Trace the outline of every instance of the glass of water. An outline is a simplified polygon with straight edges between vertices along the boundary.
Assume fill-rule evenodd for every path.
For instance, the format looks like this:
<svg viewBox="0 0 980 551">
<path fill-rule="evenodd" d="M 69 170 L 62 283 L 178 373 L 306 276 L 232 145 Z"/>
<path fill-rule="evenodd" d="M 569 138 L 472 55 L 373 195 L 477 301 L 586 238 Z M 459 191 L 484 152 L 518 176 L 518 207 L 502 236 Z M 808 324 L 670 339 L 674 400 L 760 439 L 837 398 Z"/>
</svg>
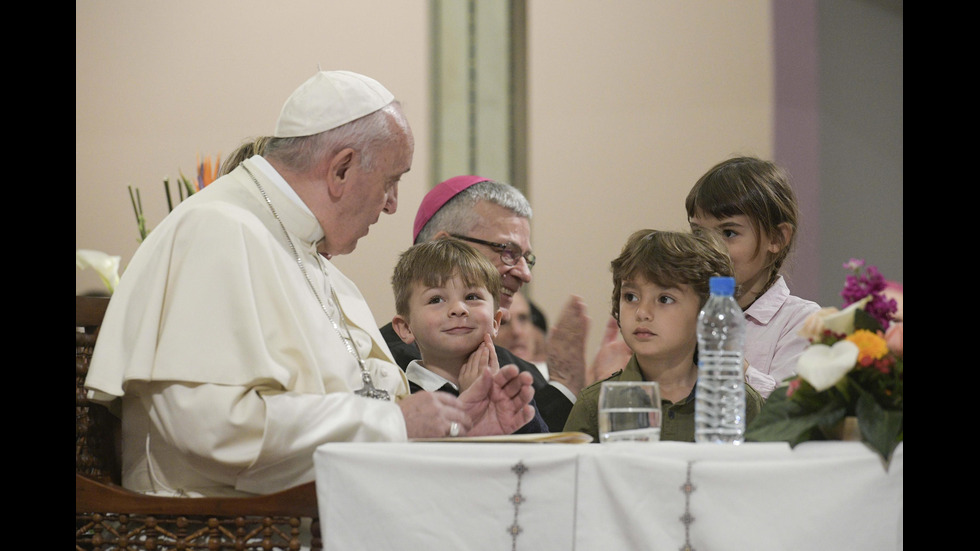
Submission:
<svg viewBox="0 0 980 551">
<path fill-rule="evenodd" d="M 601 443 L 625 441 L 659 442 L 661 433 L 661 402 L 658 382 L 642 381 L 606 381 L 601 384 L 598 404 L 599 434 Z"/>
</svg>

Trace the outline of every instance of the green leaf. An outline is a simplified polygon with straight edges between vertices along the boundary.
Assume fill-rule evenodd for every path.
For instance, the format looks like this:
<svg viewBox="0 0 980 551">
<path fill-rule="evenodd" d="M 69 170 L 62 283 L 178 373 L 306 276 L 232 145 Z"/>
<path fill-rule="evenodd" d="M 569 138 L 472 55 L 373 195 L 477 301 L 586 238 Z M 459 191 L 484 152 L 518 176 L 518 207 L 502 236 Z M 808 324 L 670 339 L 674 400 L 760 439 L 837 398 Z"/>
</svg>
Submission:
<svg viewBox="0 0 980 551">
<path fill-rule="evenodd" d="M 148 232 L 146 229 L 146 223 L 142 208 L 139 190 L 139 188 L 135 188 L 135 194 L 132 186 L 128 186 L 130 196 L 137 222 L 138 230 L 140 234 L 140 243 L 146 238 Z"/>
<path fill-rule="evenodd" d="M 808 440 L 824 440 L 823 428 L 833 426 L 846 416 L 846 404 L 834 398 L 833 394 L 825 394 L 832 399 L 823 401 L 808 400 L 803 403 L 786 397 L 783 389 L 779 388 L 767 400 L 759 414 L 746 429 L 746 440 L 762 442 L 769 441 L 784 441 L 793 446 Z"/>
<path fill-rule="evenodd" d="M 860 329 L 865 329 L 874 332 L 881 331 L 882 327 L 879 321 L 863 309 L 855 310 L 854 325 L 855 330 Z"/>
<path fill-rule="evenodd" d="M 892 411 L 883 409 L 870 394 L 864 392 L 858 400 L 856 409 L 858 424 L 863 440 L 880 454 L 884 461 L 888 463 L 894 450 L 903 438 L 904 423 L 903 419 L 904 415 L 903 411 Z"/>
<path fill-rule="evenodd" d="M 183 185 L 183 189 L 187 190 L 186 191 L 187 197 L 189 197 L 195 193 L 194 187 L 188 178 L 180 171 L 179 177 L 180 175 L 180 180 Z M 183 200 L 183 197 L 180 198 Z"/>
<path fill-rule="evenodd" d="M 170 190 L 169 182 L 169 178 L 164 178 L 163 182 L 164 184 L 165 192 L 168 208 L 168 212 L 172 212 L 173 207 Z"/>
</svg>

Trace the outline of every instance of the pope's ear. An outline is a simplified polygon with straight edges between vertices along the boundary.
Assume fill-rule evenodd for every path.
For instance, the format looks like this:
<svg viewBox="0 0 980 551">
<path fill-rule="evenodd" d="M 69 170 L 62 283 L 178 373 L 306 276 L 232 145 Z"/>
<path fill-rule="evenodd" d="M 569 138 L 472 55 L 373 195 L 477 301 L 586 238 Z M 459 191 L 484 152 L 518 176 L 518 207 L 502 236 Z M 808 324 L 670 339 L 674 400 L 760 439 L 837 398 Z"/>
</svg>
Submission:
<svg viewBox="0 0 980 551">
<path fill-rule="evenodd" d="M 415 339 L 414 335 L 411 330 L 407 320 L 402 315 L 395 315 L 392 320 L 392 327 L 404 343 L 408 344 L 412 344 Z"/>
<path fill-rule="evenodd" d="M 349 183 L 352 175 L 351 173 L 358 154 L 351 148 L 345 148 L 326 159 L 326 179 L 328 183 L 328 188 L 332 196 L 338 196 L 342 195 L 345 185 Z"/>
</svg>

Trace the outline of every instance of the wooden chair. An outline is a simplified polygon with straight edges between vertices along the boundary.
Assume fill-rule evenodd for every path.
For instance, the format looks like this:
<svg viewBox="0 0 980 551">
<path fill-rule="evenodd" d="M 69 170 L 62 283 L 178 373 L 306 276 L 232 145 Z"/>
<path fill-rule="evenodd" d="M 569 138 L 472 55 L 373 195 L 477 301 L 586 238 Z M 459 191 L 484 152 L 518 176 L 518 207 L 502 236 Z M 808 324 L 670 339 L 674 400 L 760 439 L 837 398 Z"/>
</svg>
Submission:
<svg viewBox="0 0 980 551">
<path fill-rule="evenodd" d="M 275 494 L 251 497 L 217 498 L 186 498 L 150 496 L 127 490 L 121 486 L 120 420 L 102 405 L 87 401 L 84 384 L 92 354 L 109 298 L 76 296 L 76 550 L 152 550 L 175 549 L 198 550 L 240 550 L 301 549 L 301 525 L 309 524 L 311 550 L 321 550 L 317 503 L 314 483 L 310 482 Z"/>
</svg>

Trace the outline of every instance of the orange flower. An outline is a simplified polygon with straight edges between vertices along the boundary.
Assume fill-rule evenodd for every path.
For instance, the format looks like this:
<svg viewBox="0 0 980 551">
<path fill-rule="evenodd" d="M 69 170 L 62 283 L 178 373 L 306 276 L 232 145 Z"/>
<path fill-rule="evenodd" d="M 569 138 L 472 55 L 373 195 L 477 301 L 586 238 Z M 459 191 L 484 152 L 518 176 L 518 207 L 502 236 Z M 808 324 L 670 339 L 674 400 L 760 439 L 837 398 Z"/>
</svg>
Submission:
<svg viewBox="0 0 980 551">
<path fill-rule="evenodd" d="M 210 155 L 206 157 L 203 162 L 200 159 L 200 153 L 198 153 L 197 160 L 198 160 L 197 165 L 198 183 L 197 190 L 199 191 L 214 181 L 217 177 L 218 170 L 220 166 L 220 153 L 217 158 L 213 165 Z"/>
<path fill-rule="evenodd" d="M 868 330 L 863 329 L 859 329 L 845 339 L 851 342 L 858 346 L 859 350 L 858 361 L 861 365 L 867 366 L 872 364 L 873 360 L 877 360 L 886 356 L 889 350 L 886 342 L 882 336 Z"/>
</svg>

